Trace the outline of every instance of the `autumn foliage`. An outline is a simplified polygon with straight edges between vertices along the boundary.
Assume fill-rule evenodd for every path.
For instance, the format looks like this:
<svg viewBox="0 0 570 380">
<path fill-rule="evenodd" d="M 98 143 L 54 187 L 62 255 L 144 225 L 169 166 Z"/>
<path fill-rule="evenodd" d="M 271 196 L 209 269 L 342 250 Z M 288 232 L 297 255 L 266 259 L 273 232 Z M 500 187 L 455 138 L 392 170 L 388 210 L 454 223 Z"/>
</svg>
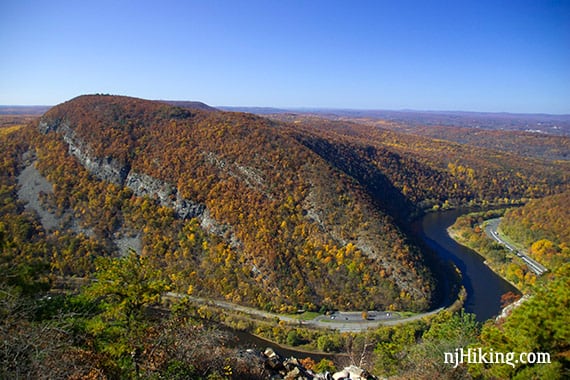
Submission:
<svg viewBox="0 0 570 380">
<path fill-rule="evenodd" d="M 221 297 L 231 301 L 281 311 L 324 308 L 402 308 L 423 309 L 429 306 L 434 289 L 430 274 L 418 249 L 410 243 L 388 214 L 377 208 L 365 188 L 346 173 L 333 166 L 298 141 L 290 128 L 252 115 L 183 109 L 161 103 L 121 97 L 85 96 L 53 108 L 35 125 L 22 132 L 38 158 L 37 167 L 54 186 L 54 194 L 46 196 L 46 203 L 60 214 L 70 213 L 85 231 L 84 238 L 113 253 L 113 239 L 124 234 L 141 236 L 142 252 L 169 280 L 176 291 L 200 296 Z M 205 228 L 203 219 L 181 219 L 170 209 L 161 205 L 153 195 L 138 197 L 123 184 L 101 181 L 78 163 L 61 138 L 67 132 L 89 155 L 133 172 L 145 174 L 173 186 L 180 196 L 206 206 L 208 220 L 215 227 Z M 95 252 L 95 246 L 58 255 L 53 261 L 53 272 L 64 275 L 75 273 L 69 262 L 79 263 L 87 252 Z"/>
<path fill-rule="evenodd" d="M 228 378 L 259 378 L 225 346 L 227 339 L 172 309 L 166 319 L 156 305 L 164 291 L 229 301 L 283 313 L 305 310 L 349 309 L 358 310 L 388 309 L 425 310 L 432 304 L 437 289 L 424 253 L 409 236 L 409 222 L 423 212 L 462 205 L 512 205 L 543 197 L 506 213 L 502 228 L 530 248 L 531 255 L 562 276 L 555 289 L 567 284 L 569 167 L 567 162 L 524 157 L 489 144 L 479 148 L 350 122 L 293 116 L 277 121 L 248 114 L 223 112 L 189 103 L 178 106 L 132 98 L 99 95 L 79 97 L 51 109 L 39 121 L 0 132 L 0 282 L 0 337 L 10 342 L 0 356 L 4 363 L 15 357 L 22 360 L 3 367 L 0 376 L 50 374 L 57 378 L 120 378 L 137 376 L 183 378 L 212 375 Z M 408 350 L 426 328 L 423 321 L 406 328 L 379 329 L 375 353 L 383 373 L 394 374 L 403 362 L 414 374 L 437 373 L 441 361 L 430 347 L 444 347 L 451 333 L 462 344 L 473 343 L 476 333 L 471 317 L 462 315 L 440 321 L 417 350 Z M 41 205 L 59 220 L 58 228 L 45 228 L 39 215 L 19 200 L 19 174 L 33 164 L 54 189 L 38 195 Z M 131 173 L 155 180 L 172 203 L 180 197 L 200 206 L 196 217 L 182 218 L 153 191 L 142 195 L 124 180 Z M 508 279 L 534 287 L 535 277 L 515 265 L 504 265 Z M 535 345 L 530 348 L 568 352 L 566 335 L 552 341 L 556 346 L 543 345 L 541 332 L 532 331 Z M 118 169 L 118 180 L 109 180 L 85 164 L 86 160 Z M 502 331 L 489 330 L 480 340 L 486 344 L 503 334 L 516 343 L 514 322 Z M 75 291 L 84 284 L 80 297 L 41 298 L 45 290 Z M 323 351 L 343 346 L 338 338 L 324 335 L 316 342 Z M 140 243 L 137 254 L 121 250 L 119 241 L 131 239 Z M 479 237 L 483 236 L 476 216 L 461 221 Z M 494 261 L 507 262 L 500 248 L 488 243 Z M 544 306 L 532 303 L 517 316 L 522 320 Z M 563 304 L 567 291 L 555 296 L 546 289 L 556 307 Z M 300 337 L 291 333 L 282 340 L 297 343 Z M 470 332 L 467 341 L 461 337 L 463 327 Z M 415 359 L 424 357 L 432 352 L 431 361 Z M 31 353 L 41 351 L 43 361 Z M 563 325 L 562 313 L 555 328 Z M 216 351 L 220 356 L 204 355 Z"/>
</svg>

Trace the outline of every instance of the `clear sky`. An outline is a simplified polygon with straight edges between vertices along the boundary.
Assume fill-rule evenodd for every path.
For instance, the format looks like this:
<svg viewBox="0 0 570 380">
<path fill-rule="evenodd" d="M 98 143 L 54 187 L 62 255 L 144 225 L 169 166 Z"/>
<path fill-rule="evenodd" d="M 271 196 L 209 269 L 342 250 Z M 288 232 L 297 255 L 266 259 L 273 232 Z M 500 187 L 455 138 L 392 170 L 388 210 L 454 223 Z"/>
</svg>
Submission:
<svg viewBox="0 0 570 380">
<path fill-rule="evenodd" d="M 570 1 L 526 0 L 373 1 L 263 0 L 258 1 L 80 0 L 0 0 L 0 105 L 53 105 L 85 93 L 109 93 L 153 99 L 198 100 L 214 106 L 250 106 L 489 111 L 561 113 L 570 114 Z"/>
</svg>

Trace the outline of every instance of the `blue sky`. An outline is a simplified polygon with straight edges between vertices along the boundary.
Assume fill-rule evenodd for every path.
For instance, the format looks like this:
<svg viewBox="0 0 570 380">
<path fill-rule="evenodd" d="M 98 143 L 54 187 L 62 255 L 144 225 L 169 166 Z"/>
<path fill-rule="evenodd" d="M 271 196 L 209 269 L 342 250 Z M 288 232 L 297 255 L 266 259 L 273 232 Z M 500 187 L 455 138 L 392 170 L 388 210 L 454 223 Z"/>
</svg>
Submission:
<svg viewBox="0 0 570 380">
<path fill-rule="evenodd" d="M 84 93 L 111 93 L 152 99 L 199 100 L 211 105 L 380 109 L 453 110 L 562 113 L 570 114 L 570 1 L 525 0 L 503 1 L 380 1 L 212 1 L 142 1 L 112 0 L 50 1 L 4 0 L 0 2 L 0 104 L 57 104 Z"/>
</svg>

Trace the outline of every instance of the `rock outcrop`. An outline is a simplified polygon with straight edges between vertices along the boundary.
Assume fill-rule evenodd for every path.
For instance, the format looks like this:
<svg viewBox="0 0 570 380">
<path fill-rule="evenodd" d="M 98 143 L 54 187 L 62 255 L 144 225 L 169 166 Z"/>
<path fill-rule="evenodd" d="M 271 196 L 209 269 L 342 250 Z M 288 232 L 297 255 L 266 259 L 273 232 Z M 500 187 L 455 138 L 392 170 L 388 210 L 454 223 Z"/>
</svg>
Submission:
<svg viewBox="0 0 570 380">
<path fill-rule="evenodd" d="M 96 157 L 91 151 L 90 147 L 79 138 L 68 121 L 59 119 L 53 120 L 42 118 L 39 123 L 39 129 L 41 133 L 58 132 L 68 146 L 69 154 L 75 156 L 82 165 L 92 174 L 99 179 L 130 188 L 136 196 L 142 197 L 146 196 L 157 200 L 161 206 L 172 208 L 177 216 L 182 219 L 199 218 L 202 228 L 211 233 L 220 236 L 229 237 L 229 244 L 233 247 L 240 247 L 241 243 L 234 234 L 231 227 L 219 223 L 211 217 L 205 205 L 182 197 L 175 186 L 145 174 L 136 172 L 132 170 L 129 163 L 122 163 L 114 157 Z"/>
<path fill-rule="evenodd" d="M 182 198 L 175 187 L 167 183 L 142 173 L 138 173 L 130 171 L 122 185 L 126 186 L 133 190 L 135 195 L 141 197 L 145 196 L 156 197 L 162 206 L 173 208 L 178 217 L 184 219 L 197 217 L 201 217 L 205 211 L 205 206 L 187 199 Z"/>
<path fill-rule="evenodd" d="M 353 365 L 345 368 L 341 371 L 333 373 L 328 372 L 320 373 L 316 373 L 304 367 L 298 359 L 294 358 L 284 358 L 277 353 L 272 348 L 267 348 L 261 355 L 265 368 L 269 374 L 269 379 L 274 380 L 282 379 L 285 380 L 343 380 L 347 379 L 356 380 L 374 380 L 378 378 L 370 374 L 365 370 Z"/>
<path fill-rule="evenodd" d="M 300 305 L 313 308 L 331 300 L 332 306 L 359 309 L 371 304 L 381 308 L 395 307 L 422 310 L 429 305 L 435 285 L 420 251 L 368 192 L 365 183 L 358 182 L 347 169 L 358 156 L 349 154 L 342 165 L 327 156 L 334 154 L 347 154 L 353 151 L 343 141 L 329 140 L 329 155 L 314 149 L 301 138 L 322 138 L 310 131 L 247 114 L 183 109 L 144 99 L 105 95 L 84 95 L 52 108 L 38 122 L 39 132 L 65 143 L 65 149 L 95 178 L 131 189 L 134 196 L 148 198 L 152 203 L 174 210 L 171 214 L 181 219 L 195 219 L 206 234 L 219 236 L 233 251 L 227 270 L 236 274 L 239 283 L 273 292 L 275 301 L 291 308 Z M 223 296 L 264 307 L 275 304 L 264 294 L 260 297 L 249 291 L 223 286 Z M 349 294 L 365 289 L 356 302 Z"/>
<path fill-rule="evenodd" d="M 132 170 L 129 163 L 122 163 L 114 157 L 96 157 L 91 151 L 88 145 L 78 138 L 68 122 L 64 120 L 55 120 L 49 121 L 43 118 L 38 125 L 41 133 L 57 132 L 61 134 L 63 139 L 67 143 L 69 153 L 77 158 L 84 167 L 97 178 L 130 188 L 136 196 L 146 196 L 157 199 L 162 206 L 169 207 L 173 209 L 178 217 L 183 219 L 201 217 L 206 211 L 205 205 L 181 197 L 175 186 L 142 173 L 138 173 Z M 213 224 L 210 220 L 207 224 Z"/>
<path fill-rule="evenodd" d="M 89 146 L 80 139 L 67 121 L 58 119 L 49 121 L 43 118 L 39 122 L 39 131 L 45 134 L 53 131 L 59 133 L 68 146 L 68 150 L 70 154 L 76 157 L 79 161 L 87 170 L 98 178 L 102 180 L 108 181 L 119 185 L 123 185 L 130 171 L 130 166 L 127 164 L 122 164 L 116 159 L 112 157 L 96 157 L 90 150 Z"/>
<path fill-rule="evenodd" d="M 495 321 L 498 322 L 503 320 L 509 316 L 512 312 L 513 310 L 517 308 L 529 299 L 532 297 L 528 294 L 524 294 L 521 298 L 514 302 L 506 306 L 502 309 L 500 314 L 495 318 Z"/>
</svg>

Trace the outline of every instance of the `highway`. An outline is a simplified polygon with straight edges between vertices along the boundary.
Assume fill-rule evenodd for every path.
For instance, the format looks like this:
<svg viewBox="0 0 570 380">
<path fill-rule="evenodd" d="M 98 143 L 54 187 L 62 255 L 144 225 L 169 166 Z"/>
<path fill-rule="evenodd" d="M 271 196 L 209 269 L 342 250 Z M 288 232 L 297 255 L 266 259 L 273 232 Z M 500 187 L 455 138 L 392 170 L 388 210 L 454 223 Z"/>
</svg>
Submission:
<svg viewBox="0 0 570 380">
<path fill-rule="evenodd" d="M 500 222 L 500 218 L 496 218 L 487 221 L 484 229 L 486 234 L 488 236 L 507 248 L 509 250 L 523 260 L 529 269 L 534 273 L 539 276 L 543 274 L 548 270 L 546 268 L 515 247 L 504 240 L 500 237 L 497 231 L 498 226 Z"/>
</svg>

